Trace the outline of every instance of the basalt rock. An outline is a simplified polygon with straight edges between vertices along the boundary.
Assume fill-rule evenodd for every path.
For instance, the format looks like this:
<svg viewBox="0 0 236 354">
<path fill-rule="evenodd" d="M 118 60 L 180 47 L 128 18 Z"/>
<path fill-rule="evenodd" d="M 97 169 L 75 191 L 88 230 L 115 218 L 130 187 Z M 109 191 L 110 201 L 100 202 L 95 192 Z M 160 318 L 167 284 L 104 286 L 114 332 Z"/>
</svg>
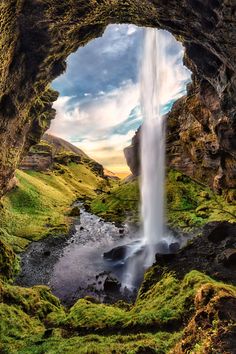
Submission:
<svg viewBox="0 0 236 354">
<path fill-rule="evenodd" d="M 53 169 L 58 171 L 58 173 L 64 173 L 64 170 L 60 167 L 65 166 L 71 163 L 81 164 L 86 163 L 90 168 L 93 171 L 99 176 L 104 177 L 104 171 L 103 166 L 98 163 L 90 158 L 80 149 L 66 141 L 62 139 L 52 135 L 48 134 L 44 134 L 43 137 L 39 143 L 31 147 L 29 151 L 23 159 L 20 164 L 19 168 L 23 170 L 28 170 L 45 171 L 49 169 Z M 7 187 L 10 189 L 10 186 Z"/>
<path fill-rule="evenodd" d="M 165 29 L 173 33 L 185 46 L 185 64 L 194 72 L 194 77 L 199 83 L 202 95 L 206 101 L 210 100 L 206 93 L 205 84 L 215 98 L 213 110 L 217 120 L 224 119 L 224 129 L 218 130 L 218 134 L 228 137 L 227 142 L 231 141 L 227 148 L 231 152 L 235 131 L 236 99 L 236 75 L 235 71 L 236 57 L 235 47 L 236 41 L 235 22 L 236 24 L 235 5 L 233 1 L 204 0 L 182 0 L 178 1 L 148 0 L 143 1 L 135 0 L 112 1 L 102 0 L 71 0 L 64 2 L 53 0 L 49 1 L 35 0 L 10 0 L 0 2 L 0 24 L 1 38 L 0 69 L 1 73 L 0 84 L 0 162 L 0 185 L 1 195 L 5 193 L 9 180 L 13 177 L 14 171 L 22 157 L 32 144 L 38 142 L 43 132 L 48 128 L 50 121 L 56 114 L 51 105 L 57 99 L 57 94 L 48 88 L 48 84 L 65 70 L 66 66 L 65 59 L 80 46 L 84 45 L 92 39 L 102 35 L 107 25 L 114 23 L 132 23 L 139 26 L 148 26 Z"/>
<path fill-rule="evenodd" d="M 236 264 L 236 223 L 221 222 L 209 223 L 204 227 L 202 235 L 196 237 L 174 255 L 169 256 L 169 255 L 164 256 L 156 255 L 157 268 L 156 271 L 156 280 L 160 279 L 162 273 L 164 269 L 175 273 L 179 279 L 182 279 L 186 273 L 194 269 L 202 272 L 218 280 L 231 283 L 235 285 L 236 283 L 236 276 L 235 272 Z M 222 237 L 217 239 L 217 243 L 212 237 L 213 231 L 222 228 Z M 145 283 L 144 281 L 143 287 L 145 287 Z"/>
<path fill-rule="evenodd" d="M 189 88 L 188 95 L 178 100 L 174 105 L 170 113 L 166 116 L 167 144 L 166 150 L 168 166 L 182 172 L 188 176 L 206 184 L 220 192 L 223 189 L 232 189 L 236 188 L 236 130 L 230 122 L 229 118 L 225 116 L 220 108 L 218 99 L 213 94 L 209 84 L 203 83 L 200 91 L 199 86 L 194 87 L 193 83 Z M 140 165 L 139 156 L 141 127 L 136 133 L 132 140 L 132 144 L 124 150 L 127 162 L 133 174 L 136 176 L 140 173 Z"/>
</svg>

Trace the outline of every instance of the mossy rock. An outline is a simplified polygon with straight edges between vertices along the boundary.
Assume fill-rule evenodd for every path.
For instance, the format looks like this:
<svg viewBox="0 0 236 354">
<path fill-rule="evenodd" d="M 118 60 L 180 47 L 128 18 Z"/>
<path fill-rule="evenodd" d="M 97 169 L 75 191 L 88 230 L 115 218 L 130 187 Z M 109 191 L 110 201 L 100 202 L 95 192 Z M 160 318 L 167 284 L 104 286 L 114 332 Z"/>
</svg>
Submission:
<svg viewBox="0 0 236 354">
<path fill-rule="evenodd" d="M 70 212 L 69 211 L 69 216 L 72 217 L 79 217 L 80 215 L 80 210 L 79 206 L 75 206 L 75 208 L 74 206 Z"/>
<path fill-rule="evenodd" d="M 19 261 L 11 246 L 4 241 L 0 239 L 0 279 L 11 279 L 15 277 L 19 270 Z"/>
</svg>

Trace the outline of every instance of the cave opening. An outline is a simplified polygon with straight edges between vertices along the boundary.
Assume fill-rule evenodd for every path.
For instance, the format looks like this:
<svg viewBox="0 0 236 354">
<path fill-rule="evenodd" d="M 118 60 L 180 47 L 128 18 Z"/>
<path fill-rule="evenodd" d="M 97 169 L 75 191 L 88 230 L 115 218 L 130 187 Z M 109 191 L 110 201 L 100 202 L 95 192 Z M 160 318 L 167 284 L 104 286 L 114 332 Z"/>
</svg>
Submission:
<svg viewBox="0 0 236 354">
<path fill-rule="evenodd" d="M 142 46 L 145 28 L 127 24 L 121 25 L 109 25 L 101 38 L 96 39 L 77 51 L 68 58 L 66 71 L 52 83 L 52 87 L 61 94 L 55 103 L 56 117 L 40 143 L 31 149 L 30 155 L 23 160 L 21 167 L 24 171 L 34 169 L 40 172 L 37 156 L 46 158 L 48 145 L 52 144 L 54 149 L 51 166 L 54 175 L 62 177 L 66 175 L 66 184 L 75 184 L 77 201 L 73 208 L 78 209 L 73 216 L 75 229 L 70 238 L 65 243 L 62 239 L 58 244 L 49 239 L 31 244 L 22 258 L 23 262 L 22 272 L 18 279 L 19 284 L 31 286 L 39 283 L 50 284 L 53 291 L 65 304 L 72 304 L 76 299 L 88 295 L 96 295 L 100 300 L 115 301 L 108 289 L 117 290 L 124 279 L 124 272 L 128 270 L 122 264 L 124 255 L 128 249 L 139 249 L 141 235 L 139 209 L 139 197 L 138 166 L 133 166 L 134 162 L 130 158 L 130 145 L 132 139 L 140 128 L 143 121 L 140 105 L 140 77 L 139 68 L 142 55 Z M 173 68 L 171 72 L 165 71 L 167 85 L 161 96 L 161 114 L 166 115 L 171 109 L 175 101 L 186 94 L 186 87 L 190 80 L 190 72 L 183 64 L 184 49 L 168 31 L 161 31 L 166 44 L 165 66 Z M 66 150 L 69 146 L 66 141 L 73 145 L 72 152 L 81 156 L 77 162 Z M 118 292 L 121 298 L 133 298 L 133 291 L 126 289 L 124 293 Z M 140 264 L 140 270 L 137 280 L 137 285 L 141 282 L 144 270 Z M 102 261 L 101 257 L 104 252 L 106 258 L 112 257 L 114 262 Z M 81 170 L 73 171 L 70 166 L 75 163 L 79 166 Z M 91 165 L 96 176 L 90 174 Z M 109 296 L 103 291 L 107 286 Z M 53 269 L 49 277 L 48 268 Z M 132 171 L 133 175 L 125 179 Z M 50 210 L 47 218 L 51 219 Z M 137 162 L 140 156 L 135 156 Z M 74 182 L 79 179 L 80 184 Z M 45 169 L 44 163 L 41 168 Z M 99 181 L 95 180 L 98 175 Z M 79 178 L 74 173 L 79 174 Z M 67 193 L 66 188 L 63 193 Z"/>
<path fill-rule="evenodd" d="M 70 0 L 66 1 L 46 0 L 10 0 L 0 2 L 0 26 L 2 34 L 0 41 L 0 193 L 1 197 L 0 220 L 0 309 L 1 351 L 8 353 L 60 353 L 130 353 L 179 353 L 209 351 L 233 353 L 235 349 L 235 273 L 236 190 L 235 147 L 236 82 L 235 63 L 235 6 L 228 0 L 192 0 L 174 1 L 152 0 Z M 126 210 L 125 219 L 135 216 L 133 234 L 139 229 L 139 186 L 137 180 L 140 169 L 138 130 L 126 151 L 126 158 L 134 176 L 126 182 L 115 179 L 114 174 L 104 178 L 103 164 L 110 168 L 121 163 L 113 156 L 116 140 L 111 146 L 102 148 L 102 155 L 94 157 L 66 141 L 48 134 L 41 139 L 55 115 L 54 103 L 58 95 L 48 85 L 65 70 L 67 57 L 102 35 L 108 25 L 131 24 L 129 36 L 134 35 L 132 25 L 165 29 L 173 33 L 185 48 L 184 62 L 192 72 L 192 82 L 187 89 L 187 94 L 176 101 L 167 116 L 166 187 L 168 222 L 173 231 L 181 232 L 188 245 L 170 255 L 157 254 L 155 264 L 146 272 L 136 300 L 127 292 L 122 302 L 120 294 L 116 300 L 111 294 L 120 292 L 120 281 L 105 271 L 97 274 L 102 256 L 118 260 L 117 269 L 119 273 L 119 261 L 123 256 L 125 248 L 109 243 L 111 235 L 121 242 L 128 236 L 122 213 Z M 61 107 L 69 122 L 75 115 L 76 94 L 65 92 L 55 104 L 59 115 Z M 89 146 L 89 127 L 84 126 L 83 135 L 79 136 L 74 129 L 62 124 L 61 131 L 64 137 Z M 121 120 L 122 106 L 119 100 L 116 106 L 120 109 L 116 117 L 122 121 L 116 133 L 120 144 L 127 130 L 125 118 Z M 93 115 L 93 109 L 85 109 L 85 101 L 78 105 L 77 113 L 85 118 Z M 98 110 L 99 97 L 115 99 L 114 95 L 102 89 L 93 106 Z M 20 270 L 19 259 L 21 255 L 21 270 L 29 270 L 31 278 L 27 285 Z M 83 89 L 83 100 L 92 101 L 91 91 Z M 93 56 L 97 71 L 101 71 L 97 56 Z M 106 151 L 107 162 L 97 163 Z M 57 270 L 57 284 L 51 280 Z M 100 291 L 106 286 L 105 299 Z M 75 79 L 78 73 L 77 68 L 71 77 Z M 102 107 L 99 121 L 104 123 L 102 111 Z M 57 115 L 54 128 L 59 128 Z M 119 155 L 123 147 L 117 143 Z M 97 127 L 95 118 L 90 125 Z M 88 251 L 88 232 L 91 237 Z M 83 255 L 77 252 L 84 246 Z M 136 116 L 128 110 L 127 116 Z M 91 262 L 97 267 L 91 270 Z M 100 249 L 96 247 L 101 239 Z M 61 264 L 62 254 L 66 256 Z M 84 284 L 78 282 L 83 277 Z M 87 76 L 88 84 L 92 78 Z"/>
</svg>

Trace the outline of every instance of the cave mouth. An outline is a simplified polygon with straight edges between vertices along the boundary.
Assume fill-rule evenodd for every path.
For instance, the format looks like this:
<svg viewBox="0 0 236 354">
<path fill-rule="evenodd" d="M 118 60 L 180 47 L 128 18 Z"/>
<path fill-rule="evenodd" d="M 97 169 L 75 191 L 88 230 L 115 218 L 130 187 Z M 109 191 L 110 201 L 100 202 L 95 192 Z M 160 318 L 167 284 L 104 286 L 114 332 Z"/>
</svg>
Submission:
<svg viewBox="0 0 236 354">
<path fill-rule="evenodd" d="M 140 105 L 140 77 L 139 68 L 142 55 L 143 40 L 145 29 L 128 24 L 124 25 L 110 25 L 104 33 L 103 37 L 94 40 L 69 57 L 66 72 L 52 83 L 52 88 L 58 90 L 60 95 L 54 106 L 57 112 L 48 133 L 68 141 L 80 149 L 89 157 L 101 164 L 115 175 L 123 176 L 128 174 L 128 168 L 123 151 L 131 142 L 132 138 L 143 122 Z M 67 242 L 61 240 L 57 245 L 50 237 L 37 243 L 32 243 L 23 256 L 23 270 L 17 282 L 21 285 L 33 286 L 39 283 L 50 284 L 53 291 L 66 305 L 70 305 L 77 299 L 87 295 L 98 296 L 101 301 L 115 301 L 119 297 L 132 300 L 141 283 L 146 266 L 144 260 L 146 249 L 143 245 L 141 228 L 124 219 L 119 225 L 104 221 L 86 209 L 84 203 L 80 201 L 75 207 L 80 208 L 80 217 L 75 220 L 75 230 Z M 161 31 L 165 46 L 165 62 L 163 68 L 167 85 L 160 98 L 162 116 L 169 112 L 174 102 L 186 93 L 186 86 L 190 79 L 190 72 L 183 65 L 183 48 L 168 31 Z M 125 206 L 124 202 L 133 196 L 126 193 L 120 205 L 118 200 L 116 213 L 119 214 Z M 130 282 L 130 271 L 135 268 L 140 270 Z M 139 224 L 139 207 L 135 206 L 136 218 Z M 166 251 L 164 241 L 161 248 Z M 103 187 L 95 192 L 102 193 Z M 170 234 L 167 238 L 174 242 Z M 114 298 L 113 291 L 118 291 Z M 109 295 L 103 293 L 105 288 Z M 123 292 L 119 292 L 120 284 Z M 171 71 L 165 70 L 171 66 Z"/>
<path fill-rule="evenodd" d="M 145 27 L 139 27 L 130 24 L 108 25 L 102 37 L 93 40 L 68 57 L 66 72 L 52 82 L 52 87 L 59 92 L 59 99 L 53 104 L 57 112 L 49 130 L 50 133 L 65 139 L 78 146 L 106 168 L 116 172 L 129 172 L 125 162 L 123 151 L 130 143 L 132 138 L 142 123 L 142 115 L 140 105 L 140 75 L 139 70 L 142 54 L 142 50 Z M 168 55 L 166 64 L 175 68 L 168 78 L 169 86 L 162 94 L 162 114 L 169 112 L 173 104 L 177 99 L 186 94 L 186 86 L 191 81 L 190 72 L 183 64 L 184 48 L 168 31 L 161 31 L 164 33 Z M 114 165 L 115 160 L 118 166 Z"/>
</svg>

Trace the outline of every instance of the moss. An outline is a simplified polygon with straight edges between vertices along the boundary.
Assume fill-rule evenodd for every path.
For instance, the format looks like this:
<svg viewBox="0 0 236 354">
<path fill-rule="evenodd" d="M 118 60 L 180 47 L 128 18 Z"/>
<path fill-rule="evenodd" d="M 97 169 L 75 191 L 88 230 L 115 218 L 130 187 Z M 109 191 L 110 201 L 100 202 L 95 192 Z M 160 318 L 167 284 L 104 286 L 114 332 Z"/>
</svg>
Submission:
<svg viewBox="0 0 236 354">
<path fill-rule="evenodd" d="M 236 287 L 217 282 L 201 273 L 194 271 L 188 273 L 182 281 L 178 281 L 173 274 L 165 274 L 163 278 L 156 283 L 152 278 L 156 276 L 154 270 L 151 275 L 147 273 L 150 284 L 147 291 L 140 291 L 136 303 L 129 306 L 106 305 L 94 302 L 88 298 L 79 300 L 73 307 L 66 312 L 55 297 L 51 294 L 47 287 L 38 286 L 30 289 L 25 289 L 0 282 L 0 293 L 2 304 L 0 305 L 2 352 L 11 353 L 74 353 L 76 347 L 76 352 L 81 353 L 155 353 L 166 353 L 178 343 L 182 343 L 181 338 L 186 338 L 191 322 L 196 321 L 199 311 L 208 311 L 215 320 L 215 328 L 218 329 L 219 325 L 220 302 L 224 299 L 233 299 L 236 295 Z M 193 346 L 201 346 L 195 340 Z M 190 322 L 184 331 L 185 325 Z"/>
<path fill-rule="evenodd" d="M 5 304 L 19 308 L 27 314 L 33 317 L 37 317 L 39 319 L 45 319 L 48 314 L 54 311 L 59 311 L 61 308 L 59 300 L 51 294 L 50 290 L 45 286 L 35 286 L 31 288 L 25 288 L 4 283 L 1 283 L 1 291 L 0 298 Z"/>
<path fill-rule="evenodd" d="M 224 221 L 235 222 L 236 218 L 236 201 L 228 202 L 227 195 L 217 195 L 209 188 L 174 170 L 169 170 L 167 178 L 166 192 L 167 198 L 167 213 L 169 225 L 173 227 L 179 227 L 187 230 L 201 227 L 202 226 L 209 222 L 216 221 Z"/>
<path fill-rule="evenodd" d="M 0 279 L 4 279 L 4 280 L 8 279 L 12 279 L 16 275 L 19 270 L 19 262 L 17 257 L 13 251 L 12 247 L 4 241 L 0 239 Z"/>
<path fill-rule="evenodd" d="M 4 240 L 11 244 L 16 251 L 20 251 L 30 242 L 34 240 L 38 240 L 50 234 L 55 236 L 67 234 L 72 220 L 67 216 L 72 203 L 79 198 L 91 198 L 96 197 L 96 189 L 100 188 L 101 184 L 106 184 L 105 180 L 92 171 L 90 167 L 86 164 L 69 163 L 68 166 L 63 166 L 64 173 L 60 174 L 55 170 L 45 172 L 27 171 L 17 171 L 16 176 L 18 180 L 18 186 L 4 197 L 2 201 L 3 205 L 1 212 L 0 228 L 4 231 Z"/>
<path fill-rule="evenodd" d="M 107 218 L 113 221 L 117 221 L 122 222 L 128 219 L 134 222 L 139 222 L 139 199 L 140 201 L 139 192 L 139 185 L 138 180 L 135 180 L 131 182 L 120 182 L 120 185 L 113 188 L 107 193 L 104 193 L 93 200 L 91 204 L 91 211 L 96 214 L 102 217 Z"/>
<path fill-rule="evenodd" d="M 166 184 L 167 216 L 167 220 L 170 227 L 183 229 L 187 231 L 204 226 L 207 223 L 213 221 L 227 221 L 232 222 L 236 221 L 236 201 L 230 196 L 234 195 L 234 191 L 232 190 L 224 195 L 217 195 L 209 188 L 205 186 L 177 171 L 173 170 L 169 170 L 167 174 Z M 124 221 L 128 219 L 137 223 L 139 222 L 139 203 L 140 197 L 138 180 L 130 182 L 120 182 L 120 186 L 116 186 L 108 193 L 103 193 L 92 201 L 91 206 L 92 212 L 110 220 L 117 221 Z"/>
<path fill-rule="evenodd" d="M 155 334 L 148 333 L 132 334 L 124 336 L 120 335 L 103 336 L 99 336 L 95 334 L 88 335 L 81 337 L 73 337 L 69 339 L 63 338 L 52 338 L 37 347 L 33 345 L 27 347 L 18 352 L 20 354 L 33 353 L 37 354 L 42 353 L 58 354 L 63 353 L 74 354 L 75 352 L 79 354 L 90 354 L 94 353 L 99 354 L 115 354 L 155 353 L 163 354 L 168 352 L 168 351 L 179 338 L 179 333 L 175 334 L 165 333 L 160 332 Z"/>
<path fill-rule="evenodd" d="M 45 329 L 41 322 L 37 319 L 33 318 L 17 307 L 1 303 L 0 306 L 0 328 L 1 338 L 0 349 L 1 353 L 18 353 L 19 348 L 23 346 L 25 342 L 25 339 L 31 337 L 31 340 L 34 340 L 38 339 L 38 336 L 43 334 Z"/>
<path fill-rule="evenodd" d="M 193 271 L 186 275 L 183 281 L 179 281 L 173 274 L 165 274 L 162 279 L 153 285 L 149 285 L 148 291 L 144 292 L 141 288 L 136 302 L 130 310 L 125 310 L 113 305 L 96 304 L 84 299 L 79 300 L 70 310 L 68 315 L 61 325 L 78 330 L 89 332 L 93 330 L 100 331 L 108 330 L 111 327 L 114 332 L 117 329 L 126 331 L 127 330 L 155 328 L 161 330 L 168 328 L 180 328 L 185 318 L 189 318 L 193 312 L 195 307 L 194 302 L 195 296 L 198 288 L 204 284 L 212 284 L 216 290 L 223 289 L 234 295 L 236 288 L 215 282 L 209 277 L 197 271 Z"/>
</svg>

